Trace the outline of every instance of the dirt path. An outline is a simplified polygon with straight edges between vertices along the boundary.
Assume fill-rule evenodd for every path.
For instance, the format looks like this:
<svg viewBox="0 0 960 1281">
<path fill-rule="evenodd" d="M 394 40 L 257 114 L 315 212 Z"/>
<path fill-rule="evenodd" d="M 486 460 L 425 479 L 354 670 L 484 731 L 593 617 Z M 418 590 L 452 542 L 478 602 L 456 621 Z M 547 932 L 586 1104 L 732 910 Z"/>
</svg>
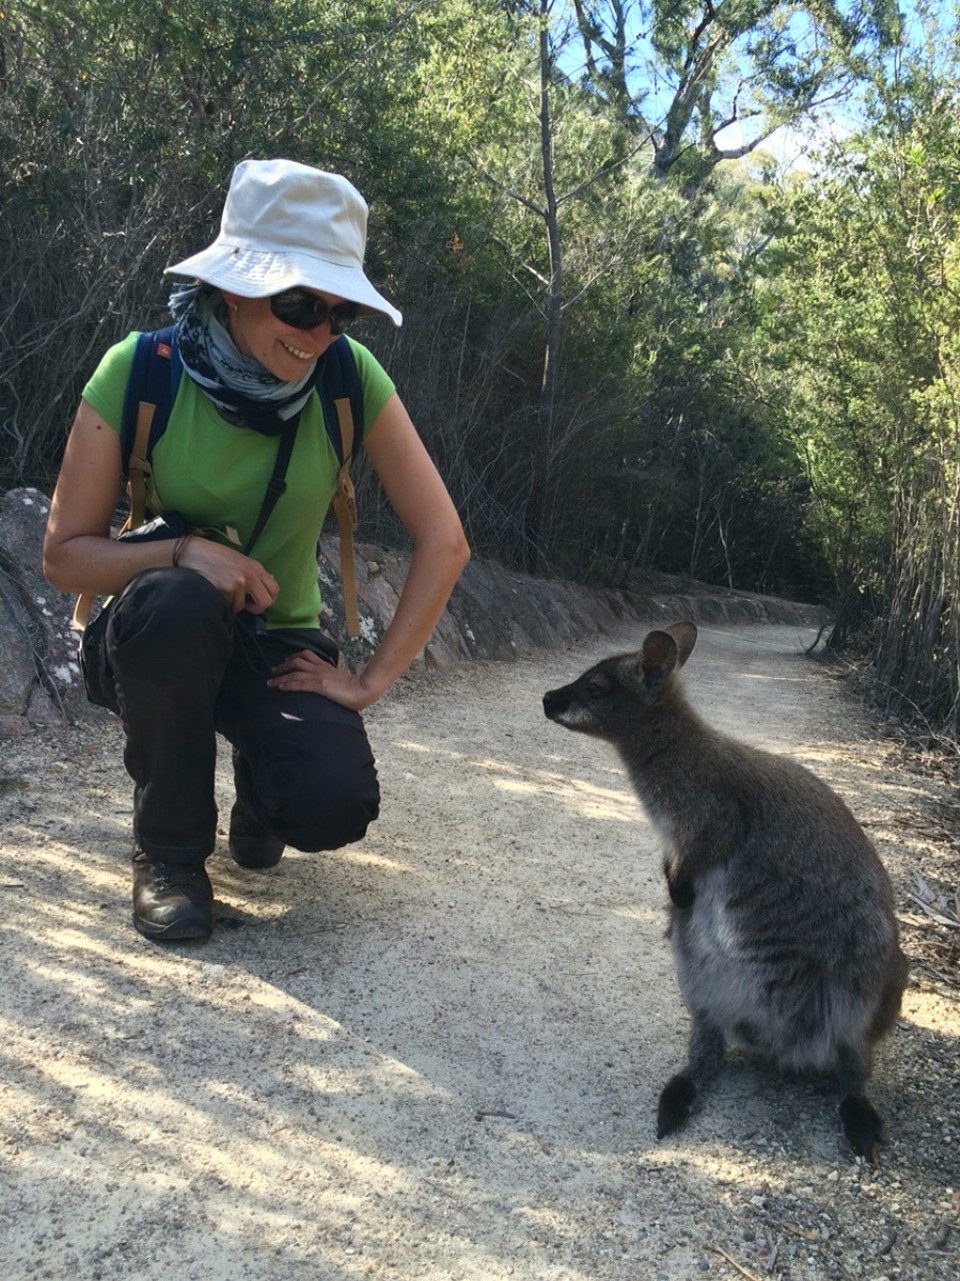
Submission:
<svg viewBox="0 0 960 1281">
<path fill-rule="evenodd" d="M 794 754 L 834 783 L 865 823 L 895 877 L 908 949 L 917 962 L 900 1026 L 879 1057 L 871 1094 L 891 1133 L 881 1169 L 864 1168 L 845 1151 L 833 1094 L 819 1082 L 789 1083 L 739 1061 L 728 1066 L 705 1109 L 679 1137 L 656 1144 L 652 1119 L 660 1085 L 682 1059 L 686 1029 L 664 938 L 658 847 L 610 750 L 546 722 L 539 698 L 612 647 L 543 654 L 509 665 L 470 665 L 410 681 L 369 715 L 384 792 L 384 816 L 360 846 L 331 856 L 289 855 L 277 870 L 257 877 L 232 867 L 223 841 L 211 865 L 222 920 L 208 945 L 155 947 L 129 927 L 127 853 L 130 800 L 115 726 L 53 730 L 3 746 L 0 786 L 0 1020 L 0 1277 L 201 1281 L 350 1281 L 368 1277 L 479 1281 L 658 1281 L 662 1278 L 955 1279 L 960 1271 L 960 1008 L 929 923 L 912 900 L 915 867 L 935 890 L 956 889 L 960 863 L 937 817 L 947 784 L 906 770 L 896 747 L 873 737 L 847 693 L 798 651 L 808 635 L 789 627 L 704 628 L 686 678 L 692 698 L 711 720 L 759 745 Z M 232 800 L 221 775 L 221 808 Z"/>
</svg>

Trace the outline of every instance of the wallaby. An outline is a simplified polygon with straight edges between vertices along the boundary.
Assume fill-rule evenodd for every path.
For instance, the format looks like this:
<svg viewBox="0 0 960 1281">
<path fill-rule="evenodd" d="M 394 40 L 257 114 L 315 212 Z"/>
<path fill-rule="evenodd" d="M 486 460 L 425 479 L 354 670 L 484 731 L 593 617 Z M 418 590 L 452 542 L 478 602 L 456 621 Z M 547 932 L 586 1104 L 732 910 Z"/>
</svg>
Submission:
<svg viewBox="0 0 960 1281">
<path fill-rule="evenodd" d="M 795 761 L 744 744 L 708 726 L 685 699 L 677 673 L 694 649 L 698 629 L 688 621 L 650 632 L 640 652 L 608 658 L 542 699 L 546 716 L 566 728 L 605 739 L 618 749 L 640 799 L 665 846 L 671 944 L 680 990 L 692 1016 L 687 1065 L 661 1090 L 657 1121 L 658 1139 L 683 1126 L 722 1063 L 727 1044 L 755 1051 L 787 1070 L 811 1069 L 836 1072 L 841 1088 L 840 1120 L 855 1152 L 875 1163 L 883 1137 L 882 1120 L 864 1094 L 875 1044 L 897 1019 L 908 965 L 899 945 L 891 882 L 869 839 L 838 794 Z"/>
</svg>

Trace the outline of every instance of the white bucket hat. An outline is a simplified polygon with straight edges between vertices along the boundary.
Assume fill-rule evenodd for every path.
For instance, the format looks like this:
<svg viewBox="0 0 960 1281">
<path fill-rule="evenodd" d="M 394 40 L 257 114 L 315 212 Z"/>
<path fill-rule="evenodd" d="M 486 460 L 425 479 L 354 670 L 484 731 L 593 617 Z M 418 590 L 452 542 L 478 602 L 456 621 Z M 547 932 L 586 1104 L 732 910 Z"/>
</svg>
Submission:
<svg viewBox="0 0 960 1281">
<path fill-rule="evenodd" d="M 384 313 L 399 327 L 403 316 L 374 289 L 363 272 L 368 206 L 356 188 L 344 177 L 285 159 L 241 161 L 234 169 L 224 205 L 220 233 L 207 249 L 165 269 L 166 273 L 194 277 L 245 298 L 269 297 L 299 285 L 329 293 L 359 304 L 362 313 Z"/>
</svg>

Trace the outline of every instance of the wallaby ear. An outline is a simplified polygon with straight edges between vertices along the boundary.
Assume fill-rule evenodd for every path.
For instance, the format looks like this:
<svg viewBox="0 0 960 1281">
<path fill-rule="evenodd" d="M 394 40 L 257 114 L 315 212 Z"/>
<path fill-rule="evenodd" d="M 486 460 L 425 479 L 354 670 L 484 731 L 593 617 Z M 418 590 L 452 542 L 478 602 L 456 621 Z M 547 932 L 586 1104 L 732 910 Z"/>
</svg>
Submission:
<svg viewBox="0 0 960 1281">
<path fill-rule="evenodd" d="M 678 645 L 668 630 L 657 630 L 648 634 L 643 643 L 640 666 L 644 683 L 649 686 L 654 686 L 664 682 L 678 664 Z"/>
<path fill-rule="evenodd" d="M 698 634 L 695 624 L 689 620 L 669 625 L 665 630 L 676 642 L 678 653 L 678 663 L 682 667 L 688 659 L 694 648 Z"/>
</svg>

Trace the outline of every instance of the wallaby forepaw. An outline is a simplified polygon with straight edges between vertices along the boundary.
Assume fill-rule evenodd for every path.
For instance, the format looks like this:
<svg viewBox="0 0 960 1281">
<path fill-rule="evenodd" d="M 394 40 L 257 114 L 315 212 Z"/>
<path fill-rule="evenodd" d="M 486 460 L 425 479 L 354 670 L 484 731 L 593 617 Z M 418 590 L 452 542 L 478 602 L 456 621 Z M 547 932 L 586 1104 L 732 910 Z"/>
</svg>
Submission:
<svg viewBox="0 0 960 1281">
<path fill-rule="evenodd" d="M 879 1164 L 880 1148 L 884 1140 L 884 1133 L 882 1120 L 874 1108 L 865 1098 L 848 1094 L 842 1101 L 840 1107 L 840 1114 L 845 1135 L 856 1153 L 872 1164 Z"/>
<path fill-rule="evenodd" d="M 669 1080 L 661 1093 L 658 1107 L 657 1122 L 657 1138 L 660 1139 L 682 1127 L 686 1122 L 694 1109 L 697 1099 L 697 1088 L 691 1077 L 684 1073 L 678 1073 Z"/>
</svg>

